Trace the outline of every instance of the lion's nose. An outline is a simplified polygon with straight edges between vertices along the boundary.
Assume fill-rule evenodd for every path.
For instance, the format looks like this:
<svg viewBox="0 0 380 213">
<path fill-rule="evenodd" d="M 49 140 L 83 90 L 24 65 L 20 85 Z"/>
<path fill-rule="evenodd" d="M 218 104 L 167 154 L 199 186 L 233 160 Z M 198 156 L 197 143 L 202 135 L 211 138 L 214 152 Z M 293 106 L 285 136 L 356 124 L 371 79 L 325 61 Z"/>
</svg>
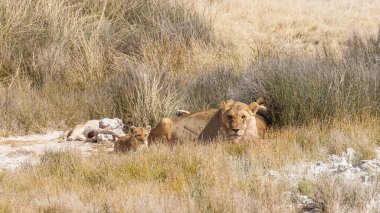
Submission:
<svg viewBox="0 0 380 213">
<path fill-rule="evenodd" d="M 233 128 L 235 129 L 231 129 L 236 133 L 239 133 L 237 132 L 241 129 Z"/>
</svg>

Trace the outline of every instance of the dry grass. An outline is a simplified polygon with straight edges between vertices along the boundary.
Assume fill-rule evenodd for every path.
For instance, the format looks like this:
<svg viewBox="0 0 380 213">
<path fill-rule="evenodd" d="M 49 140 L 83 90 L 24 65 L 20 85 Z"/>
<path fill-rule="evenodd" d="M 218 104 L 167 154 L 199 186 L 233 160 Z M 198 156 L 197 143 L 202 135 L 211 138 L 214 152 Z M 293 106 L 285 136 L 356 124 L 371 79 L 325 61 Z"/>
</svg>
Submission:
<svg viewBox="0 0 380 213">
<path fill-rule="evenodd" d="M 347 36 L 351 36 L 355 32 L 365 35 L 377 32 L 377 28 L 379 24 L 380 3 L 372 0 L 356 1 L 351 0 L 333 1 L 318 0 L 314 1 L 294 0 L 280 0 L 266 1 L 256 0 L 252 1 L 242 0 L 186 0 L 190 4 L 196 5 L 198 9 L 201 13 L 205 13 L 213 18 L 213 28 L 217 38 L 228 44 L 231 44 L 237 47 L 237 53 L 243 65 L 247 65 L 247 59 L 261 55 L 270 52 L 289 52 L 294 50 L 306 53 L 313 54 L 323 45 L 331 46 L 335 48 L 346 42 Z"/>
<path fill-rule="evenodd" d="M 232 98 L 249 103 L 263 95 L 274 115 L 275 127 L 263 143 L 226 144 L 222 142 L 211 144 L 185 144 L 172 147 L 157 145 L 146 151 L 121 155 L 110 154 L 102 151 L 87 158 L 74 150 L 67 152 L 46 152 L 40 165 L 13 172 L 0 172 L 0 212 L 95 212 L 157 212 L 296 212 L 295 193 L 305 194 L 314 199 L 319 210 L 330 212 L 361 212 L 369 208 L 372 197 L 379 197 L 377 180 L 370 186 L 336 182 L 328 176 L 314 182 L 304 181 L 297 184 L 262 177 L 267 170 L 283 170 L 287 165 L 316 160 L 325 160 L 328 154 L 340 155 L 350 146 L 357 151 L 356 161 L 375 158 L 374 150 L 380 143 L 379 121 L 380 105 L 380 39 L 377 35 L 380 3 L 372 0 L 358 1 L 305 1 L 189 0 L 185 1 L 165 0 L 109 0 L 97 2 L 85 0 L 30 0 L 22 1 L 2 0 L 0 7 L 0 135 L 21 134 L 67 127 L 84 120 L 106 117 L 119 117 L 139 124 L 148 123 L 154 125 L 160 117 L 172 115 L 177 108 L 197 110 L 218 106 L 221 101 Z"/>
<path fill-rule="evenodd" d="M 16 132 L 38 132 L 49 126 L 55 128 L 70 125 L 84 119 L 114 116 L 125 118 L 136 109 L 118 104 L 106 88 L 112 86 L 117 76 L 126 76 L 139 67 L 143 67 L 149 75 L 145 80 L 152 80 L 154 73 L 165 72 L 165 70 L 187 72 L 193 62 L 191 54 L 191 43 L 196 42 L 204 44 L 210 43 L 211 32 L 208 22 L 203 21 L 198 14 L 178 3 L 171 3 L 167 0 L 153 1 L 120 0 L 104 1 L 100 4 L 89 1 L 56 0 L 58 1 L 1 1 L 0 6 L 0 17 L 3 30 L 0 34 L 0 91 L 1 117 L 0 128 Z M 151 93 L 162 93 L 166 91 L 152 91 L 163 87 L 159 83 L 164 80 L 159 78 L 156 87 L 149 88 Z M 133 101 L 127 97 L 126 101 Z"/>
<path fill-rule="evenodd" d="M 127 120 L 154 125 L 160 117 L 170 115 L 178 108 L 197 110 L 216 106 L 223 100 L 230 98 L 249 102 L 263 95 L 274 113 L 277 126 L 306 124 L 316 120 L 325 122 L 355 114 L 356 117 L 379 115 L 379 38 L 372 34 L 377 30 L 374 23 L 376 9 L 371 9 L 362 15 L 364 8 L 369 8 L 369 2 L 313 2 L 295 1 L 289 9 L 289 2 L 202 1 L 186 1 L 182 3 L 168 0 L 151 1 L 121 0 L 103 1 L 100 5 L 89 1 L 58 0 L 54 1 L 3 1 L 0 6 L 3 30 L 0 34 L 0 97 L 2 134 L 17 134 L 43 131 L 47 128 L 63 128 L 87 119 L 106 117 L 120 117 Z M 294 45 L 304 39 L 307 44 L 313 34 L 319 42 L 313 54 L 305 54 L 302 45 Z M 347 18 L 351 12 L 361 19 Z M 348 31 L 358 31 L 356 38 Z M 350 10 L 337 11 L 341 6 Z M 320 9 L 330 4 L 327 11 Z M 328 31 L 323 27 L 328 24 Z M 334 16 L 326 15 L 334 12 Z"/>
<path fill-rule="evenodd" d="M 352 185 L 348 182 L 331 182 L 333 177 L 322 177 L 315 182 L 302 181 L 296 185 L 290 181 L 262 177 L 269 170 L 281 171 L 287 165 L 302 162 L 320 160 L 324 161 L 328 150 L 333 146 L 330 142 L 336 132 L 353 137 L 347 138 L 347 145 L 362 143 L 368 146 L 376 146 L 380 124 L 376 121 L 372 121 L 370 126 L 355 124 L 355 132 L 351 126 L 341 123 L 332 129 L 322 129 L 317 126 L 306 128 L 289 128 L 273 132 L 269 138 L 263 142 L 236 145 L 219 142 L 211 144 L 194 144 L 188 143 L 171 147 L 159 144 L 139 152 L 124 154 L 114 154 L 101 151 L 87 158 L 76 151 L 46 152 L 42 157 L 40 166 L 25 166 L 22 170 L 14 172 L 3 172 L 0 181 L 1 191 L 0 208 L 5 211 L 112 211 L 127 211 L 206 212 L 250 212 L 254 211 L 271 212 L 296 211 L 296 203 L 292 197 L 297 193 L 306 194 L 315 199 L 320 209 L 327 211 L 363 211 L 372 198 L 378 196 L 377 185 L 363 186 L 359 183 Z"/>
</svg>

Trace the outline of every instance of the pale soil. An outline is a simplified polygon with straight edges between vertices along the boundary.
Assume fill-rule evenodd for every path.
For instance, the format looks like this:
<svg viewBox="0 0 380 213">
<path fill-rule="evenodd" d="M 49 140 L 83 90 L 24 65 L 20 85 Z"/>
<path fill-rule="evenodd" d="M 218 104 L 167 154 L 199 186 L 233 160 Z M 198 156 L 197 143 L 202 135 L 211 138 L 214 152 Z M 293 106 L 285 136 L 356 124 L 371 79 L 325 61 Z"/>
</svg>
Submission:
<svg viewBox="0 0 380 213">
<path fill-rule="evenodd" d="M 284 182 L 289 184 L 295 188 L 299 187 L 299 182 L 306 181 L 309 183 L 317 183 L 323 181 L 340 183 L 344 186 L 356 186 L 360 190 L 366 190 L 375 189 L 378 183 L 377 179 L 380 173 L 380 147 L 378 147 L 376 151 L 376 159 L 357 161 L 357 153 L 352 148 L 348 148 L 342 156 L 332 155 L 328 155 L 328 162 L 300 162 L 293 165 L 288 165 L 281 171 L 268 170 L 264 176 L 262 177 L 263 181 L 268 180 L 273 180 L 278 183 Z M 297 194 L 296 198 L 297 208 L 305 210 L 305 208 L 312 212 L 318 207 L 318 203 L 310 197 L 305 195 Z M 378 193 L 374 193 L 374 195 L 366 205 L 366 209 L 370 212 L 374 211 L 378 212 L 380 209 L 380 196 Z"/>
<path fill-rule="evenodd" d="M 87 156 L 100 148 L 104 148 L 112 151 L 112 144 L 99 144 L 85 143 L 81 141 L 69 141 L 61 142 L 64 131 L 52 131 L 45 134 L 39 135 L 12 136 L 8 137 L 0 137 L 0 170 L 14 170 L 19 168 L 24 164 L 30 164 L 34 165 L 39 162 L 41 155 L 46 151 L 60 151 L 68 149 L 72 150 L 76 150 Z"/>
</svg>

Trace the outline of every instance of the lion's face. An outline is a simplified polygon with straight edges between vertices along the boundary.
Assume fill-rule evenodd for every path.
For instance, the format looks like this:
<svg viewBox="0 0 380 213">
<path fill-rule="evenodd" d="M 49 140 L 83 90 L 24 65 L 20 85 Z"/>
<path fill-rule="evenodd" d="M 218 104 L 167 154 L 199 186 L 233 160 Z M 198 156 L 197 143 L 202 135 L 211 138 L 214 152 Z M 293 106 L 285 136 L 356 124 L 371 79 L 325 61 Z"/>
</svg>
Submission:
<svg viewBox="0 0 380 213">
<path fill-rule="evenodd" d="M 222 114 L 222 120 L 224 128 L 226 135 L 229 139 L 235 140 L 239 140 L 244 134 L 246 130 L 248 124 L 253 118 L 259 107 L 259 105 L 255 102 L 249 105 L 237 101 L 229 100 L 226 102 L 222 102 L 221 106 Z"/>
<path fill-rule="evenodd" d="M 148 143 L 148 137 L 150 133 L 151 127 L 149 126 L 143 127 L 139 127 L 131 126 L 130 129 L 130 133 L 134 139 L 136 139 L 140 144 L 144 144 L 147 145 Z"/>
</svg>

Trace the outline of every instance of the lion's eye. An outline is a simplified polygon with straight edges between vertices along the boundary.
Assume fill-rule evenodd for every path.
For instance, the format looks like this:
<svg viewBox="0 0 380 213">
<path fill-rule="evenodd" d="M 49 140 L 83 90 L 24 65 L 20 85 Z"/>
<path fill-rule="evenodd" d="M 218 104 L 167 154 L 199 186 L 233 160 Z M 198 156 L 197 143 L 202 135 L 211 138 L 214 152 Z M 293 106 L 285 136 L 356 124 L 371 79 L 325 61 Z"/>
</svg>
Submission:
<svg viewBox="0 0 380 213">
<path fill-rule="evenodd" d="M 139 134 L 135 136 L 140 137 L 142 136 Z"/>
<path fill-rule="evenodd" d="M 227 118 L 228 120 L 232 120 L 233 118 L 233 116 L 232 115 L 228 115 Z"/>
<path fill-rule="evenodd" d="M 242 119 L 245 119 L 247 117 L 244 115 L 243 114 Z"/>
</svg>

